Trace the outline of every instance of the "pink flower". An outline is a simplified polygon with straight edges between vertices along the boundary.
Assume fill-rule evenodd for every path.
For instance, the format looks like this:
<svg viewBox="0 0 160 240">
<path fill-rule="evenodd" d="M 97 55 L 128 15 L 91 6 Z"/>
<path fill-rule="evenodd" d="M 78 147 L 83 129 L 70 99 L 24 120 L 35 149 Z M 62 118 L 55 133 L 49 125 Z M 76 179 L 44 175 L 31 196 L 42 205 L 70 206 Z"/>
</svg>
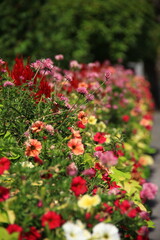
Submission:
<svg viewBox="0 0 160 240">
<path fill-rule="evenodd" d="M 55 59 L 58 60 L 63 60 L 64 58 L 65 57 L 61 54 L 57 54 L 59 55 L 55 55 Z"/>
<path fill-rule="evenodd" d="M 15 84 L 14 83 L 9 81 L 5 81 L 3 85 L 5 87 L 10 86 L 14 86 Z"/>
<path fill-rule="evenodd" d="M 67 166 L 66 171 L 69 176 L 73 176 L 77 175 L 78 171 L 78 169 L 75 163 L 73 162 Z"/>
<path fill-rule="evenodd" d="M 106 71 L 105 76 L 106 80 L 108 80 L 110 78 L 111 74 L 111 72 L 110 71 Z"/>
<path fill-rule="evenodd" d="M 93 101 L 94 99 L 94 95 L 92 94 L 86 94 L 86 97 L 87 101 Z"/>
<path fill-rule="evenodd" d="M 71 62 L 70 60 L 70 68 L 79 69 L 81 69 L 81 64 L 79 64 L 76 60 L 72 60 Z"/>
<path fill-rule="evenodd" d="M 94 168 L 90 168 L 85 170 L 81 173 L 84 175 L 92 177 L 90 178 L 95 177 L 96 173 L 96 170 Z"/>
<path fill-rule="evenodd" d="M 86 88 L 84 87 L 79 87 L 78 89 L 77 87 L 77 92 L 85 95 L 89 93 L 88 92 Z"/>
<path fill-rule="evenodd" d="M 47 124 L 45 127 L 46 131 L 47 130 L 52 136 L 54 132 L 54 129 L 52 125 Z"/>
<path fill-rule="evenodd" d="M 103 165 L 107 165 L 108 167 L 111 166 L 116 165 L 118 161 L 118 159 L 114 154 L 112 151 L 107 151 L 103 153 L 100 155 L 100 160 Z"/>
<path fill-rule="evenodd" d="M 156 194 L 158 190 L 158 186 L 152 183 L 144 183 L 143 186 L 142 191 L 140 193 L 141 198 L 143 199 L 147 199 L 151 200 L 154 199 Z"/>
</svg>

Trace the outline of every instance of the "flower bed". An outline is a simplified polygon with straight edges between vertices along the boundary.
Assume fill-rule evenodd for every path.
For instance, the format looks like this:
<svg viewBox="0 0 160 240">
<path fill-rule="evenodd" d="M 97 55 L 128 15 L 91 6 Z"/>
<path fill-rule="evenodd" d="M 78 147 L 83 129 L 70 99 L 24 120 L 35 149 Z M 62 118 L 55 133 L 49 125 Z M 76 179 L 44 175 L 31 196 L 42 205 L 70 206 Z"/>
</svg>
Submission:
<svg viewBox="0 0 160 240">
<path fill-rule="evenodd" d="M 149 167 L 154 161 L 149 155 L 154 150 L 149 147 L 150 141 L 150 131 L 152 127 L 152 115 L 154 106 L 149 88 L 149 84 L 144 78 L 135 76 L 131 70 L 126 70 L 121 65 L 113 66 L 107 61 L 102 64 L 98 62 L 86 64 L 80 64 L 76 61 L 71 61 L 69 70 L 62 69 L 57 66 L 63 58 L 62 54 L 55 56 L 56 65 L 49 59 L 38 60 L 33 63 L 24 63 L 22 59 L 18 59 L 11 70 L 5 61 L 0 60 L 1 81 L 0 96 L 0 201 L 1 208 L 0 221 L 0 239 L 11 240 L 17 239 L 34 240 L 44 239 L 90 240 L 102 240 L 106 239 L 115 240 L 123 239 L 138 240 L 148 240 L 148 229 L 154 227 L 149 215 L 150 211 L 146 203 L 146 199 L 154 199 L 157 190 L 157 186 L 146 181 L 149 175 Z"/>
</svg>

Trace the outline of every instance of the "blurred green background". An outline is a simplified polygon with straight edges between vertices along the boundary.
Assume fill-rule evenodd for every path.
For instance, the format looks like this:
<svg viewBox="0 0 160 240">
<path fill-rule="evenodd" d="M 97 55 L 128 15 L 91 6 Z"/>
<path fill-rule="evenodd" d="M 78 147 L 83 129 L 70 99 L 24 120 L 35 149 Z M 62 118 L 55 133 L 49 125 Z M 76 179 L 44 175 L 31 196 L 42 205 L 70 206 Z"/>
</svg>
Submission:
<svg viewBox="0 0 160 240">
<path fill-rule="evenodd" d="M 112 63 L 116 63 L 120 58 L 125 65 L 130 61 L 144 61 L 145 71 L 152 85 L 152 90 L 159 105 L 159 95 L 157 91 L 160 73 L 159 67 L 160 57 L 160 0 L 26 0 L 0 0 L 0 57 L 12 63 L 16 56 L 31 57 L 32 61 L 36 59 L 49 57 L 53 59 L 55 54 L 64 54 L 65 58 L 63 62 L 64 67 L 68 66 L 69 60 L 74 59 L 84 63 L 96 61 L 97 60 L 102 61 L 109 59 Z"/>
</svg>

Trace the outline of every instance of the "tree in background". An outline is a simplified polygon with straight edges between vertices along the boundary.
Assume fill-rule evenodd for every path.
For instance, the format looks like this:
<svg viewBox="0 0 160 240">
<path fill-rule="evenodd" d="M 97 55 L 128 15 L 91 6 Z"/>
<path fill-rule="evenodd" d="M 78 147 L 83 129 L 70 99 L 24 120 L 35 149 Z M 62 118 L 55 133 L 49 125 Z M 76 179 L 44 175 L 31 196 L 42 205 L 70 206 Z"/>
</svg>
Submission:
<svg viewBox="0 0 160 240">
<path fill-rule="evenodd" d="M 0 7 L 0 16 L 1 20 L 0 31 L 0 47 L 1 57 L 8 58 L 12 58 L 19 54 L 26 56 L 29 55 L 36 58 L 51 57 L 55 54 L 60 53 L 64 54 L 67 61 L 72 58 L 85 62 L 96 60 L 103 60 L 107 58 L 115 62 L 119 58 L 128 59 L 127 53 L 131 49 L 130 53 L 135 59 L 144 56 L 143 46 L 147 46 L 151 39 L 149 35 L 150 30 L 154 16 L 153 5 L 147 0 L 132 0 L 128 1 L 124 0 L 78 0 L 74 1 L 68 0 L 61 1 L 53 0 L 38 0 L 30 1 L 21 0 L 17 1 L 9 0 L 1 0 Z M 143 37 L 140 42 L 139 40 L 141 36 Z M 144 51 L 148 53 L 148 48 Z M 151 45 L 149 49 L 153 48 Z M 135 53 L 135 48 L 137 52 Z"/>
<path fill-rule="evenodd" d="M 119 59 L 123 60 L 124 64 L 128 61 L 136 61 L 143 60 L 150 78 L 155 78 L 153 71 L 156 65 L 160 50 L 160 29 L 158 17 L 160 8 L 158 0 L 102 0 L 78 0 L 74 1 L 68 0 L 59 1 L 55 0 L 36 0 L 32 1 L 20 0 L 15 1 L 11 0 L 1 0 L 0 5 L 0 17 L 1 21 L 0 28 L 0 57 L 11 62 L 17 55 L 21 55 L 25 57 L 31 56 L 32 60 L 39 58 L 52 57 L 56 54 L 64 54 L 65 58 L 63 63 L 66 67 L 70 59 L 75 59 L 81 62 L 86 62 L 98 60 L 101 61 L 108 59 L 114 63 Z M 157 89 L 157 81 L 154 88 Z M 150 72 L 148 68 L 152 69 Z"/>
</svg>

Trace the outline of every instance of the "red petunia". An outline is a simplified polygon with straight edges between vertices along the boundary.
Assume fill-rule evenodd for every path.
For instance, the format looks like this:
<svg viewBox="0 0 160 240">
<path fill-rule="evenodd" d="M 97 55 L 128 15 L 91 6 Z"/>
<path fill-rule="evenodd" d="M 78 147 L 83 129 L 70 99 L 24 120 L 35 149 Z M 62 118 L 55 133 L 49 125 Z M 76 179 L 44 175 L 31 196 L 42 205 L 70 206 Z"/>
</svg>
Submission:
<svg viewBox="0 0 160 240">
<path fill-rule="evenodd" d="M 78 176 L 72 179 L 71 187 L 71 190 L 74 192 L 75 196 L 80 196 L 78 195 L 82 194 L 86 193 L 88 189 L 86 185 L 86 180 L 81 177 L 82 176 Z"/>
<path fill-rule="evenodd" d="M 63 222 L 61 216 L 55 212 L 54 211 L 50 211 L 46 213 L 42 216 L 41 220 L 42 226 L 48 225 L 49 227 L 49 229 L 54 229 L 61 226 L 62 222 Z"/>
<path fill-rule="evenodd" d="M 10 162 L 7 158 L 3 157 L 1 158 L 0 159 L 0 175 L 3 174 L 4 171 L 9 169 L 10 167 Z"/>
<path fill-rule="evenodd" d="M 83 129 L 87 128 L 86 127 L 82 122 L 83 121 L 77 121 L 77 127 Z"/>
<path fill-rule="evenodd" d="M 23 231 L 22 227 L 16 224 L 9 224 L 11 225 L 7 225 L 9 226 L 5 229 L 11 234 L 15 232 L 18 232 L 19 233 L 19 237 L 18 240 L 21 240 L 22 238 L 22 231 Z"/>
<path fill-rule="evenodd" d="M 37 229 L 33 226 L 31 227 L 30 228 L 29 232 L 26 232 L 23 237 L 23 240 L 37 240 L 41 239 L 41 235 Z"/>
<path fill-rule="evenodd" d="M 104 143 L 106 140 L 105 136 L 104 138 L 105 134 L 106 133 L 103 133 L 99 132 L 95 134 L 94 137 L 94 141 L 99 143 L 100 144 Z"/>
<path fill-rule="evenodd" d="M 2 186 L 0 186 L 0 202 L 2 202 L 9 198 L 10 194 L 9 193 L 9 189 L 6 188 Z"/>
</svg>

